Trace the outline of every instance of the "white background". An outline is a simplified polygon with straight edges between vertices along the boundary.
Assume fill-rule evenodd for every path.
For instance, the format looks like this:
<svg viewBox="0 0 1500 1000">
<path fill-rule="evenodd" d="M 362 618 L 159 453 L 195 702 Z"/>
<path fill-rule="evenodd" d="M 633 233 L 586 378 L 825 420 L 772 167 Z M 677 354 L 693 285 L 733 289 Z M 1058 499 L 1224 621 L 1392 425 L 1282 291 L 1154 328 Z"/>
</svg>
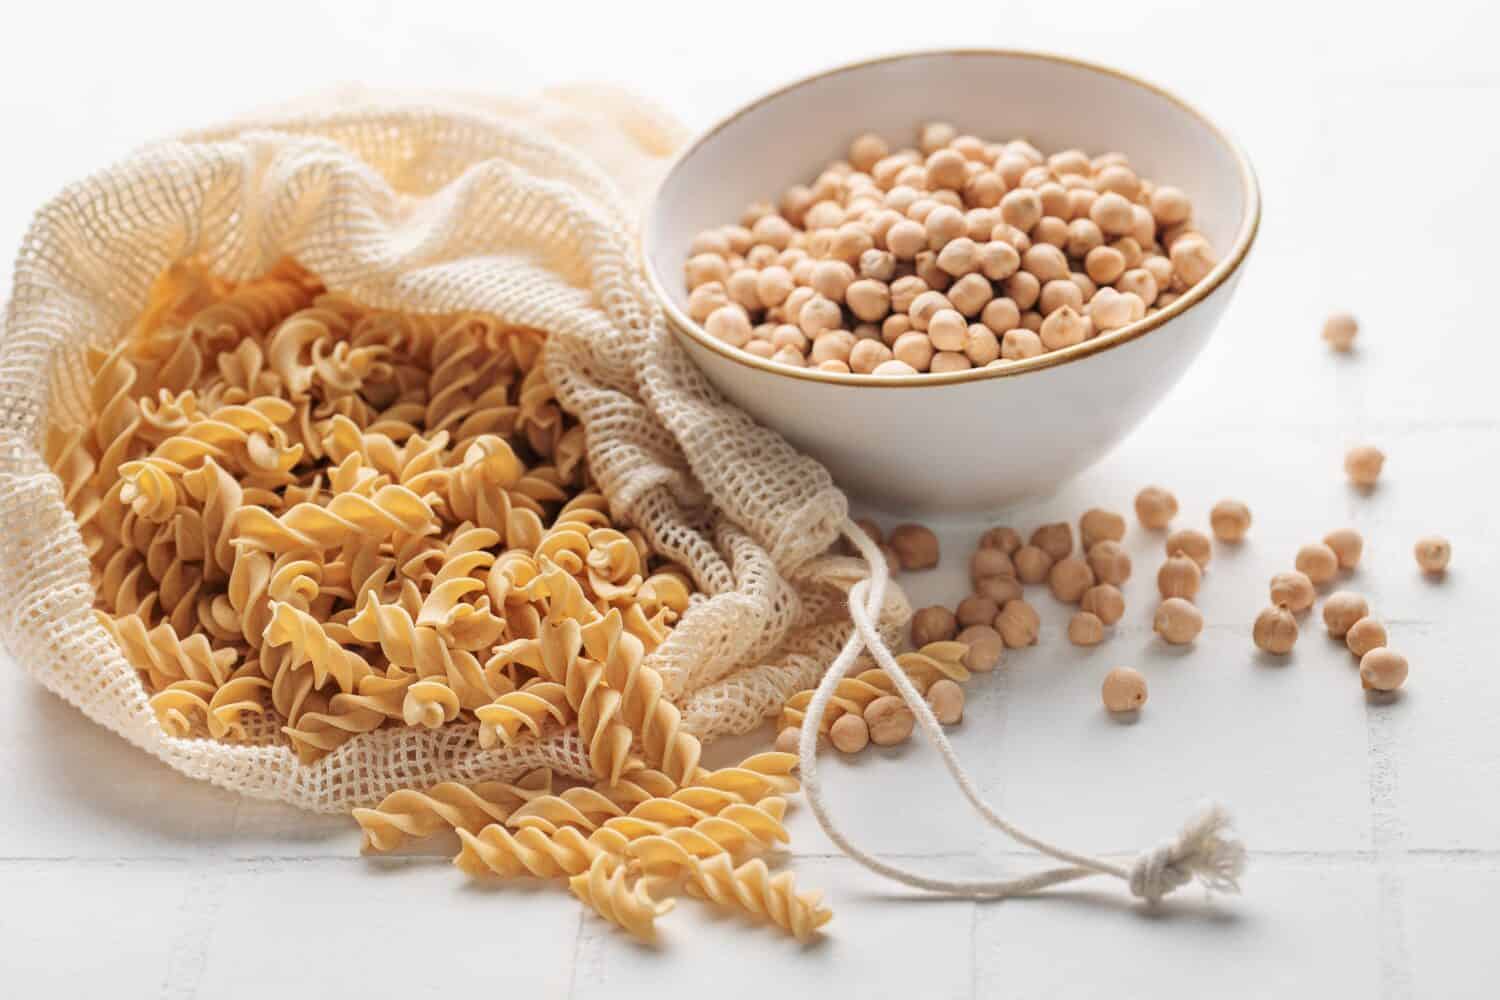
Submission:
<svg viewBox="0 0 1500 1000">
<path fill-rule="evenodd" d="M 957 744 L 993 801 L 1024 826 L 1081 849 L 1128 852 L 1169 834 L 1197 798 L 1216 795 L 1234 807 L 1255 854 L 1244 897 L 1205 903 L 1192 894 L 1149 916 L 1105 884 L 1003 905 L 917 899 L 840 859 L 802 808 L 794 814 L 793 866 L 805 884 L 827 888 L 838 916 L 813 947 L 688 902 L 668 918 L 655 952 L 610 930 L 553 887 L 478 887 L 446 866 L 446 842 L 394 860 L 360 860 L 352 822 L 305 816 L 189 782 L 91 724 L 13 669 L 0 670 L 0 981 L 22 996 L 172 997 L 449 995 L 485 988 L 520 997 L 825 995 L 871 997 L 1229 996 L 1494 997 L 1500 977 L 1500 754 L 1494 596 L 1500 556 L 1491 525 L 1500 449 L 1494 268 L 1500 159 L 1494 17 L 1486 3 L 1233 5 L 1184 3 L 784 4 L 326 4 L 304 0 L 218 7 L 45 2 L 11 10 L 0 38 L 0 122 L 6 135 L 0 245 L 17 246 L 31 211 L 61 186 L 153 137 L 341 81 L 518 92 L 580 78 L 629 84 L 698 126 L 785 79 L 867 54 L 935 45 L 1037 47 L 1112 63 L 1179 91 L 1228 125 L 1248 147 L 1264 183 L 1266 221 L 1237 300 L 1205 354 L 1162 408 L 1110 458 L 1045 506 L 1004 515 L 1022 529 L 1099 504 L 1120 508 L 1147 481 L 1172 486 L 1194 526 L 1223 495 L 1246 499 L 1257 517 L 1250 542 L 1215 557 L 1200 600 L 1210 625 L 1191 651 L 1163 649 L 1148 632 L 1159 541 L 1135 529 L 1128 616 L 1105 646 L 1080 652 L 1063 641 L 1064 610 L 1043 595 L 1044 642 L 973 685 Z M 1254 654 L 1248 631 L 1271 573 L 1288 567 L 1296 546 L 1346 524 L 1366 533 L 1365 565 L 1345 585 L 1366 594 L 1413 665 L 1409 690 L 1389 705 L 1364 698 L 1349 655 L 1310 617 L 1291 661 L 1278 666 Z M 986 836 L 941 779 L 934 755 L 915 746 L 832 767 L 834 806 L 868 846 L 945 873 L 1019 871 L 1033 861 Z M 1122 662 L 1148 674 L 1153 700 L 1135 725 L 1112 723 L 1097 706 L 1099 677 Z M 1384 483 L 1366 498 L 1343 484 L 1339 458 L 1352 442 L 1373 441 L 1390 454 Z M 918 600 L 958 599 L 969 539 L 948 535 L 945 569 L 910 580 Z M 1357 356 L 1335 359 L 1317 341 L 1321 318 L 1334 307 L 1354 309 L 1365 323 Z M 1454 540 L 1454 572 L 1437 585 L 1417 575 L 1409 549 L 1427 531 Z"/>
</svg>

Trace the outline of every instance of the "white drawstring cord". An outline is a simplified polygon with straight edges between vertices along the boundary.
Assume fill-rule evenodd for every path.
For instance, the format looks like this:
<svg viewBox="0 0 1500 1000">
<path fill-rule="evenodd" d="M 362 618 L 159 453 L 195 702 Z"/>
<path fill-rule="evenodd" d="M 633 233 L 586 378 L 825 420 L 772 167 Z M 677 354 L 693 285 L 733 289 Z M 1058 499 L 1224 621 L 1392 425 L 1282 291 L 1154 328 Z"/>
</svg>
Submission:
<svg viewBox="0 0 1500 1000">
<path fill-rule="evenodd" d="M 800 765 L 807 799 L 823 831 L 844 853 L 873 871 L 914 888 L 970 898 L 1002 898 L 1034 893 L 1053 885 L 1095 875 L 1110 875 L 1125 881 L 1134 895 L 1152 904 L 1196 878 L 1209 890 L 1235 892 L 1247 858 L 1243 844 L 1233 835 L 1227 813 L 1220 805 L 1211 803 L 1185 824 L 1177 837 L 1137 856 L 1129 866 L 1066 851 L 1028 834 L 1007 822 L 984 800 L 960 762 L 928 705 L 891 654 L 875 628 L 890 574 L 882 553 L 859 527 L 846 520 L 844 532 L 870 566 L 870 576 L 851 587 L 849 601 L 854 630 L 821 681 L 806 712 L 799 740 Z M 1048 869 L 1017 878 L 997 880 L 951 880 L 925 876 L 878 859 L 854 845 L 830 817 L 819 781 L 817 756 L 818 720 L 822 720 L 838 684 L 865 649 L 869 650 L 939 752 L 948 771 L 971 805 L 987 822 L 1021 844 L 1064 863 L 1063 867 Z"/>
</svg>

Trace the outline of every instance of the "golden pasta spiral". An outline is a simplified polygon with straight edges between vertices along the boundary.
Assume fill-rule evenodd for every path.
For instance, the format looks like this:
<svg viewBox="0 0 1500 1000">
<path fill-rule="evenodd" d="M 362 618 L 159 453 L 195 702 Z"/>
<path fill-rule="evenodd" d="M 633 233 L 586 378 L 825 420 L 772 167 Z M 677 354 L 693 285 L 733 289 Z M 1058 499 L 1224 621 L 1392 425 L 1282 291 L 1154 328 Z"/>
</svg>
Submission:
<svg viewBox="0 0 1500 1000">
<path fill-rule="evenodd" d="M 656 918 L 670 911 L 676 903 L 671 899 L 656 900 L 649 894 L 644 879 L 628 880 L 624 864 L 612 855 L 600 854 L 594 858 L 587 870 L 569 878 L 570 891 L 602 917 L 642 939 L 649 940 L 654 936 Z"/>
<path fill-rule="evenodd" d="M 541 769 L 513 783 L 483 782 L 470 786 L 455 782 L 445 782 L 424 791 L 405 789 L 387 795 L 376 808 L 354 809 L 353 816 L 363 830 L 363 849 L 368 852 L 395 850 L 409 838 L 424 838 L 445 829 L 463 830 L 475 834 L 488 824 L 505 822 L 517 808 L 533 798 L 548 793 L 551 787 L 551 773 Z"/>
</svg>

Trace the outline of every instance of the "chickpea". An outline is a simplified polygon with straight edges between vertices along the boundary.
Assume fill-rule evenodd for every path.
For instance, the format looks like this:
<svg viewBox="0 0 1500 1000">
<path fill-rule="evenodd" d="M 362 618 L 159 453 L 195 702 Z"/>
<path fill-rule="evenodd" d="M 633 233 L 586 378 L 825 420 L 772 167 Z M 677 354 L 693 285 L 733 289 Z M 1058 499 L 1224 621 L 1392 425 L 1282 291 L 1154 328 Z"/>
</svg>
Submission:
<svg viewBox="0 0 1500 1000">
<path fill-rule="evenodd" d="M 1301 570 L 1276 574 L 1270 581 L 1270 598 L 1273 605 L 1284 607 L 1295 613 L 1306 611 L 1315 602 L 1316 592 L 1312 580 Z"/>
<path fill-rule="evenodd" d="M 861 339 L 852 346 L 849 357 L 849 365 L 852 371 L 862 374 L 871 374 L 883 363 L 893 359 L 893 351 L 878 339 Z"/>
<path fill-rule="evenodd" d="M 1339 568 L 1346 571 L 1355 569 L 1361 558 L 1364 542 L 1360 533 L 1352 529 L 1338 529 L 1325 536 L 1323 541 L 1336 555 Z"/>
<path fill-rule="evenodd" d="M 924 226 L 927 238 L 927 249 L 936 251 L 942 249 L 950 242 L 963 236 L 966 230 L 966 221 L 962 213 L 957 208 L 940 204 L 929 212 L 924 220 Z"/>
<path fill-rule="evenodd" d="M 1105 677 L 1101 691 L 1102 699 L 1106 709 L 1112 713 L 1121 713 L 1137 711 L 1146 704 L 1148 697 L 1147 683 L 1143 675 L 1131 668 L 1120 667 L 1112 670 Z"/>
<path fill-rule="evenodd" d="M 858 170 L 867 173 L 873 169 L 877 163 L 889 155 L 889 146 L 882 137 L 873 133 L 865 133 L 856 138 L 850 145 L 849 162 Z"/>
<path fill-rule="evenodd" d="M 900 376 L 917 374 L 918 370 L 904 361 L 894 359 L 889 361 L 882 362 L 871 374 L 883 376 Z"/>
<path fill-rule="evenodd" d="M 957 151 L 950 149 L 940 149 L 929 156 L 926 162 L 926 181 L 930 189 L 943 188 L 957 190 L 963 187 L 968 177 L 965 158 Z"/>
<path fill-rule="evenodd" d="M 1176 554 L 1168 558 L 1159 569 L 1157 577 L 1158 590 L 1164 599 L 1178 598 L 1191 601 L 1197 594 L 1201 585 L 1201 570 L 1198 564 L 1185 554 Z"/>
<path fill-rule="evenodd" d="M 1098 583 L 1091 587 L 1084 593 L 1080 602 L 1080 610 L 1094 614 L 1104 625 L 1115 625 L 1124 614 L 1125 604 L 1122 592 L 1114 585 L 1107 583 Z"/>
<path fill-rule="evenodd" d="M 1145 311 L 1145 304 L 1138 296 L 1131 292 L 1118 292 L 1114 288 L 1106 287 L 1100 289 L 1090 302 L 1090 317 L 1095 327 L 1102 332 L 1121 328 L 1142 317 Z"/>
<path fill-rule="evenodd" d="M 766 307 L 774 307 L 784 302 L 794 287 L 795 283 L 788 269 L 779 265 L 773 265 L 758 272 L 755 279 L 756 297 Z"/>
<path fill-rule="evenodd" d="M 811 287 L 822 296 L 835 302 L 842 302 L 847 290 L 856 277 L 854 270 L 850 265 L 841 260 L 830 260 L 818 261 L 813 270 Z"/>
<path fill-rule="evenodd" d="M 954 278 L 961 278 L 979 270 L 979 252 L 978 245 L 966 236 L 960 236 L 947 242 L 937 254 L 936 263 L 943 272 Z"/>
<path fill-rule="evenodd" d="M 931 317 L 928 327 L 928 336 L 934 347 L 941 351 L 959 351 L 963 348 L 968 326 L 963 315 L 952 308 L 940 310 Z"/>
<path fill-rule="evenodd" d="M 1175 275 L 1181 278 L 1185 285 L 1191 286 L 1202 280 L 1212 269 L 1216 261 L 1212 249 L 1203 237 L 1195 235 L 1182 238 L 1174 242 L 1169 251 L 1169 256 L 1174 268 Z"/>
<path fill-rule="evenodd" d="M 899 313 L 893 313 L 884 319 L 880 326 L 880 335 L 883 342 L 888 346 L 893 347 L 897 339 L 905 333 L 913 331 L 909 316 Z"/>
<path fill-rule="evenodd" d="M 1130 201 L 1134 201 L 1141 189 L 1140 181 L 1134 172 L 1127 166 L 1119 164 L 1109 164 L 1100 169 L 1094 178 L 1096 187 L 1099 191 L 1115 193 Z"/>
<path fill-rule="evenodd" d="M 815 341 L 819 334 L 832 330 L 838 329 L 842 321 L 842 311 L 836 303 L 821 295 L 816 294 L 801 307 L 798 319 L 798 325 L 804 334 Z"/>
<path fill-rule="evenodd" d="M 1082 316 L 1070 306 L 1065 305 L 1048 315 L 1043 320 L 1039 334 L 1042 345 L 1048 350 L 1057 350 L 1079 344 L 1086 340 L 1093 326 L 1089 318 Z M 1076 287 L 1067 282 L 1069 288 Z"/>
<path fill-rule="evenodd" d="M 943 373 L 967 370 L 973 367 L 966 355 L 959 351 L 938 351 L 934 356 L 929 370 L 934 373 Z"/>
<path fill-rule="evenodd" d="M 1444 537 L 1428 536 L 1418 540 L 1414 547 L 1414 556 L 1419 566 L 1425 574 L 1437 575 L 1445 573 L 1451 558 L 1451 545 Z"/>
<path fill-rule="evenodd" d="M 1150 272 L 1142 267 L 1137 267 L 1125 271 L 1117 281 L 1115 286 L 1119 291 L 1134 294 L 1147 306 L 1153 304 L 1158 296 L 1158 287 L 1155 279 Z"/>
<path fill-rule="evenodd" d="M 690 245 L 689 252 L 690 257 L 702 254 L 710 254 L 723 257 L 731 252 L 728 238 L 723 232 L 714 230 L 707 230 L 696 235 Z"/>
<path fill-rule="evenodd" d="M 998 526 L 988 530 L 981 536 L 979 544 L 981 548 L 991 548 L 1003 550 L 1007 555 L 1011 555 L 1022 546 L 1022 541 L 1018 533 L 1012 528 L 1005 526 Z"/>
<path fill-rule="evenodd" d="M 967 628 L 971 625 L 989 625 L 1001 611 L 999 603 L 982 594 L 971 594 L 958 602 L 957 615 L 959 628 Z"/>
<path fill-rule="evenodd" d="M 922 223 L 909 219 L 904 219 L 893 224 L 886 233 L 886 248 L 899 260 L 913 260 L 916 254 L 927 247 L 927 231 Z"/>
<path fill-rule="evenodd" d="M 777 752 L 797 754 L 800 738 L 800 726 L 788 726 L 779 731 L 774 743 L 774 748 Z"/>
<path fill-rule="evenodd" d="M 973 206 L 990 208 L 998 205 L 1006 191 L 1006 186 L 1002 178 L 993 171 L 981 171 L 967 179 L 963 191 L 965 202 Z"/>
<path fill-rule="evenodd" d="M 1119 542 L 1123 539 L 1126 529 L 1125 519 L 1117 513 L 1099 508 L 1091 508 L 1081 516 L 1079 524 L 1081 542 L 1084 549 L 1092 549 L 1096 542 L 1105 541 Z"/>
<path fill-rule="evenodd" d="M 1025 329 L 1013 329 L 1004 333 L 1001 342 L 1001 357 L 1012 361 L 1035 357 L 1043 353 L 1043 344 L 1037 334 Z"/>
<path fill-rule="evenodd" d="M 1153 630 L 1170 644 L 1181 645 L 1193 642 L 1202 630 L 1204 621 L 1202 613 L 1190 602 L 1180 597 L 1168 597 L 1159 605 L 1153 620 Z"/>
<path fill-rule="evenodd" d="M 1025 271 L 1019 271 L 1007 278 L 1003 285 L 1007 296 L 1011 299 L 1023 310 L 1030 310 L 1038 301 L 1040 294 L 1040 283 L 1035 276 Z M 1023 326 L 1025 321 L 1023 316 Z"/>
<path fill-rule="evenodd" d="M 755 338 L 746 343 L 743 349 L 748 353 L 768 360 L 774 357 L 777 347 L 767 339 Z"/>
<path fill-rule="evenodd" d="M 940 550 L 938 538 L 931 530 L 921 525 L 909 523 L 897 526 L 890 534 L 889 543 L 899 556 L 902 571 L 923 570 L 937 566 L 940 559 Z"/>
<path fill-rule="evenodd" d="M 998 606 L 1003 607 L 1008 601 L 1023 598 L 1023 591 L 1021 583 L 1013 576 L 993 576 L 983 578 L 975 582 L 975 588 L 976 592 L 994 601 Z"/>
<path fill-rule="evenodd" d="M 1338 556 L 1328 545 L 1321 543 L 1313 543 L 1302 547 L 1298 552 L 1295 559 L 1295 568 L 1301 572 L 1314 584 L 1320 586 L 1331 581 L 1338 572 Z"/>
<path fill-rule="evenodd" d="M 919 609 L 912 617 L 909 628 L 910 636 L 913 646 L 919 648 L 934 642 L 952 640 L 957 632 L 958 625 L 956 615 L 947 608 L 937 605 Z"/>
<path fill-rule="evenodd" d="M 963 348 L 964 356 L 976 367 L 986 365 L 998 359 L 1000 354 L 1000 346 L 995 334 L 982 324 L 975 323 L 969 325 Z"/>
<path fill-rule="evenodd" d="M 1030 538 L 1030 544 L 1042 549 L 1055 560 L 1069 556 L 1073 550 L 1073 538 L 1071 525 L 1066 522 L 1050 522 L 1042 525 L 1035 529 Z"/>
<path fill-rule="evenodd" d="M 1187 221 L 1191 217 L 1192 209 L 1191 202 L 1181 189 L 1163 184 L 1153 191 L 1149 200 L 1149 208 L 1157 223 L 1164 227 Z"/>
<path fill-rule="evenodd" d="M 1350 449 L 1345 456 L 1344 467 L 1347 475 L 1351 482 L 1358 486 L 1368 488 L 1374 486 L 1380 476 L 1385 458 L 1385 454 L 1376 447 L 1365 445 Z"/>
<path fill-rule="evenodd" d="M 1166 538 L 1165 549 L 1168 556 L 1180 554 L 1186 555 L 1194 561 L 1201 569 L 1205 569 L 1212 557 L 1212 544 L 1207 535 L 1193 529 L 1184 529 L 1172 533 Z"/>
<path fill-rule="evenodd" d="M 1090 207 L 1089 217 L 1106 236 L 1124 236 L 1130 234 L 1134 226 L 1134 219 L 1131 202 L 1116 192 L 1111 191 L 1100 194 Z"/>
<path fill-rule="evenodd" d="M 939 121 L 925 124 L 919 132 L 919 147 L 923 154 L 930 155 L 952 143 L 958 135 L 956 128 L 948 123 Z"/>
<path fill-rule="evenodd" d="M 1097 246 L 1085 254 L 1085 272 L 1090 279 L 1100 285 L 1111 285 L 1125 272 L 1127 265 L 1124 255 L 1117 249 L 1111 246 Z"/>
<path fill-rule="evenodd" d="M 910 331 L 897 338 L 893 347 L 893 355 L 896 362 L 908 366 L 912 372 L 921 372 L 929 370 L 934 352 L 934 348 L 926 333 Z"/>
<path fill-rule="evenodd" d="M 695 322 L 704 323 L 713 312 L 722 307 L 729 305 L 729 300 L 723 284 L 719 282 L 712 282 L 693 289 L 689 295 L 688 310 L 690 316 Z"/>
<path fill-rule="evenodd" d="M 864 721 L 868 725 L 870 741 L 879 746 L 892 746 L 903 742 L 909 738 L 914 728 L 915 716 L 899 696 L 887 695 L 875 699 L 864 709 Z"/>
<path fill-rule="evenodd" d="M 736 303 L 715 309 L 708 317 L 705 323 L 705 328 L 709 335 L 737 347 L 743 347 L 751 338 L 751 326 L 745 310 Z"/>
<path fill-rule="evenodd" d="M 975 550 L 970 566 L 972 580 L 977 582 L 987 577 L 996 576 L 1013 577 L 1017 574 L 1010 556 L 1002 548 L 980 546 Z"/>
<path fill-rule="evenodd" d="M 1332 593 L 1325 601 L 1322 612 L 1327 631 L 1333 638 L 1344 638 L 1353 624 L 1369 614 L 1368 602 L 1360 595 L 1344 591 Z"/>
<path fill-rule="evenodd" d="M 807 359 L 802 352 L 790 347 L 777 348 L 770 360 L 774 362 L 794 367 L 807 367 Z"/>
<path fill-rule="evenodd" d="M 953 308 L 951 303 L 941 291 L 929 290 L 918 295 L 912 302 L 908 311 L 914 329 L 926 332 L 932 318 L 940 311 Z"/>
<path fill-rule="evenodd" d="M 1210 524 L 1215 537 L 1224 542 L 1240 542 L 1248 532 L 1251 522 L 1250 510 L 1244 503 L 1234 500 L 1223 500 L 1214 505 L 1210 513 Z"/>
<path fill-rule="evenodd" d="M 924 280 L 914 275 L 907 275 L 896 279 L 891 284 L 891 303 L 893 310 L 899 313 L 908 313 L 916 301 L 925 293 L 931 290 Z M 904 322 L 911 323 L 908 316 Z"/>
<path fill-rule="evenodd" d="M 1072 186 L 1071 182 L 1065 182 L 1065 187 L 1069 187 L 1068 212 L 1068 219 L 1073 220 L 1081 219 L 1093 223 L 1087 216 L 1098 195 L 1092 188 L 1086 186 L 1082 187 Z"/>
<path fill-rule="evenodd" d="M 844 374 L 849 374 L 851 370 L 847 362 L 836 358 L 826 358 L 813 364 L 817 370 L 828 372 Z"/>
<path fill-rule="evenodd" d="M 1371 650 L 1385 646 L 1387 642 L 1387 633 L 1384 625 L 1376 619 L 1367 616 L 1360 619 L 1350 626 L 1345 635 L 1345 642 L 1351 653 L 1357 657 L 1362 657 Z"/>
<path fill-rule="evenodd" d="M 1118 586 L 1126 582 L 1130 577 L 1132 570 L 1132 562 L 1129 555 L 1118 542 L 1106 538 L 1090 546 L 1087 553 L 1088 562 L 1097 579 L 1101 582 Z"/>
<path fill-rule="evenodd" d="M 1085 298 L 1082 287 L 1072 280 L 1071 274 L 1067 278 L 1048 280 L 1042 286 L 1037 308 L 1046 317 L 1064 307 L 1069 307 L 1076 313 L 1081 313 L 1084 308 Z"/>
<path fill-rule="evenodd" d="M 1066 244 L 1068 236 L 1067 222 L 1062 218 L 1052 214 L 1047 214 L 1042 217 L 1032 231 L 1033 249 L 1039 246 L 1050 246 L 1060 252 Z"/>
<path fill-rule="evenodd" d="M 947 295 L 954 308 L 964 316 L 972 318 L 981 314 L 982 308 L 993 299 L 994 293 L 990 282 L 979 273 L 969 273 L 962 276 L 949 288 Z"/>
<path fill-rule="evenodd" d="M 1340 352 L 1352 351 L 1359 329 L 1357 320 L 1351 313 L 1341 312 L 1330 315 L 1325 321 L 1322 331 L 1322 337 L 1331 349 Z"/>
<path fill-rule="evenodd" d="M 993 239 L 978 248 L 978 264 L 980 272 L 991 281 L 1001 281 L 1015 274 L 1020 266 L 1021 256 L 1015 247 L 1003 241 Z"/>
<path fill-rule="evenodd" d="M 870 741 L 871 731 L 864 718 L 857 714 L 847 713 L 834 720 L 829 731 L 829 738 L 834 747 L 842 753 L 850 754 L 857 753 L 864 749 Z"/>
<path fill-rule="evenodd" d="M 1166 305 L 1162 300 L 1171 281 L 1173 272 L 1170 260 L 1166 257 L 1154 253 L 1145 257 L 1139 266 L 1152 277 L 1158 290 L 1156 305 Z"/>
<path fill-rule="evenodd" d="M 883 543 L 884 539 L 883 533 L 878 524 L 872 520 L 868 519 L 856 519 L 853 523 L 865 533 L 877 546 Z"/>
<path fill-rule="evenodd" d="M 1042 217 L 1042 201 L 1036 191 L 1025 188 L 1017 188 L 1008 192 L 1001 198 L 1000 209 L 1005 223 L 1024 232 L 1029 232 Z"/>
<path fill-rule="evenodd" d="M 1071 617 L 1068 628 L 1068 638 L 1074 645 L 1083 646 L 1095 646 L 1104 640 L 1104 623 L 1095 615 L 1086 611 L 1078 611 Z"/>
<path fill-rule="evenodd" d="M 895 276 L 896 266 L 895 256 L 887 250 L 877 249 L 872 249 L 861 254 L 858 265 L 858 270 L 861 278 L 868 279 L 888 284 Z"/>
<path fill-rule="evenodd" d="M 1278 655 L 1285 655 L 1291 651 L 1298 637 L 1299 631 L 1295 617 L 1289 609 L 1281 606 L 1272 606 L 1261 611 L 1255 620 L 1252 631 L 1253 642 L 1257 647 L 1267 652 Z"/>
<path fill-rule="evenodd" d="M 845 289 L 846 300 L 850 310 L 858 319 L 867 322 L 878 322 L 883 320 L 889 312 L 890 302 L 890 290 L 884 283 L 870 279 L 859 279 L 848 284 Z"/>
<path fill-rule="evenodd" d="M 1142 526 L 1152 530 L 1165 529 L 1178 512 L 1178 504 L 1175 496 L 1163 488 L 1149 485 L 1138 493 L 1134 502 L 1136 514 Z"/>
<path fill-rule="evenodd" d="M 1367 690 L 1387 692 L 1399 689 L 1407 679 L 1409 667 L 1405 657 L 1386 647 L 1377 647 L 1364 654 L 1360 661 L 1360 675 L 1363 687 Z"/>
<path fill-rule="evenodd" d="M 1049 586 L 1055 598 L 1064 603 L 1078 603 L 1086 591 L 1096 583 L 1095 577 L 1087 562 L 1083 559 L 1075 556 L 1066 556 L 1057 560 L 1049 570 L 1048 579 Z"/>
<path fill-rule="evenodd" d="M 989 624 L 970 626 L 957 635 L 957 641 L 964 643 L 969 647 L 961 660 L 970 671 L 982 673 L 991 671 L 1000 663 L 1003 656 L 1004 642 L 1002 636 Z"/>
<path fill-rule="evenodd" d="M 939 723 L 946 726 L 956 725 L 962 720 L 965 703 L 964 691 L 959 684 L 949 678 L 943 678 L 936 681 L 928 688 L 925 697 Z"/>
<path fill-rule="evenodd" d="M 1012 648 L 1021 648 L 1035 644 L 1038 638 L 1040 627 L 1040 620 L 1038 614 L 1026 601 L 1018 599 L 1005 603 L 995 621 L 994 626 L 1000 633 L 1007 647 Z"/>
<path fill-rule="evenodd" d="M 686 265 L 686 274 L 689 291 L 712 281 L 726 282 L 729 274 L 728 266 L 723 256 L 715 253 L 699 253 L 689 258 Z"/>
</svg>

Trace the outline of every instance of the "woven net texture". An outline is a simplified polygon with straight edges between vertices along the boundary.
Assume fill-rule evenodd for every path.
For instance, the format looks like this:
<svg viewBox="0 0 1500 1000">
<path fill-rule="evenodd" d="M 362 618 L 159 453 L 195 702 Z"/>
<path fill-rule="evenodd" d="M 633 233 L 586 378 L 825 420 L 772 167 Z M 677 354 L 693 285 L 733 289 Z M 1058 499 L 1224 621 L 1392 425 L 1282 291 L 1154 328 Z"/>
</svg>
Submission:
<svg viewBox="0 0 1500 1000">
<path fill-rule="evenodd" d="M 314 764 L 300 764 L 273 719 L 237 743 L 171 736 L 159 725 L 139 676 L 91 612 L 95 600 L 85 545 L 41 448 L 48 425 L 74 429 L 89 419 L 86 350 L 119 340 L 139 314 L 154 280 L 177 260 L 204 258 L 224 280 L 247 281 L 289 256 L 327 285 L 370 307 L 433 315 L 475 310 L 548 333 L 545 364 L 561 403 L 584 423 L 592 471 L 616 518 L 637 526 L 656 550 L 689 569 L 701 594 L 653 658 L 690 731 L 705 741 L 755 728 L 792 693 L 813 684 L 848 634 L 845 592 L 866 571 L 862 561 L 826 554 L 846 517 L 846 501 L 823 468 L 719 398 L 672 339 L 635 256 L 634 219 L 682 132 L 670 118 L 616 90 L 569 88 L 515 100 L 342 91 L 146 147 L 124 162 L 69 187 L 38 212 L 18 256 L 0 350 L 0 627 L 10 654 L 41 683 L 105 726 L 184 773 L 234 791 L 328 813 L 370 804 L 403 787 L 511 778 L 539 766 L 582 779 L 591 776 L 585 748 L 569 729 L 503 748 L 480 749 L 476 724 L 461 721 L 437 729 L 383 728 L 353 739 Z M 910 614 L 897 592 L 886 608 L 885 628 L 894 633 Z"/>
</svg>

